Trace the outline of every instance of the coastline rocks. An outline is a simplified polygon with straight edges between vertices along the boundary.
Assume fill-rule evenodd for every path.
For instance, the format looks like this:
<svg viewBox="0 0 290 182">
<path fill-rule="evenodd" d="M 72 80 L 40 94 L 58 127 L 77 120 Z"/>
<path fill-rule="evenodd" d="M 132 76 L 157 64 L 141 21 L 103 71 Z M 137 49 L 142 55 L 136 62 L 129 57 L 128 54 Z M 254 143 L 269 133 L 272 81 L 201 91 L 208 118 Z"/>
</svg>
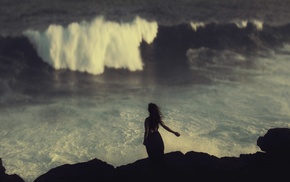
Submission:
<svg viewBox="0 0 290 182">
<path fill-rule="evenodd" d="M 38 177 L 35 181 L 36 182 L 86 182 L 107 181 L 111 181 L 116 178 L 115 177 L 115 169 L 113 166 L 106 163 L 102 161 L 97 159 L 94 159 L 87 162 L 80 163 L 74 164 L 67 164 L 57 167 Z"/>
<path fill-rule="evenodd" d="M 24 182 L 24 181 L 21 177 L 16 174 L 9 175 L 5 173 L 6 170 L 2 163 L 2 159 L 0 157 L 0 182 Z"/>
<path fill-rule="evenodd" d="M 180 181 L 185 182 L 189 181 L 218 182 L 250 182 L 274 180 L 280 181 L 286 177 L 287 177 L 289 168 L 285 168 L 285 170 L 281 170 L 282 168 L 276 165 L 266 165 L 268 159 L 266 155 L 260 152 L 253 154 L 244 154 L 239 157 L 227 157 L 217 158 L 206 153 L 190 151 L 185 154 L 178 151 L 174 152 L 166 153 L 162 162 L 153 162 L 148 158 L 138 160 L 132 163 L 114 168 L 114 167 L 106 163 L 96 159 L 87 162 L 70 165 L 64 165 L 53 169 L 37 178 L 34 182 L 74 182 L 78 181 L 87 182 L 99 181 L 114 182 L 122 181 L 131 182 L 158 182 L 162 181 L 173 182 Z"/>
<path fill-rule="evenodd" d="M 116 168 L 116 176 L 118 177 L 118 181 L 139 182 L 153 181 L 154 182 L 161 181 L 174 182 L 178 181 L 185 182 L 189 181 L 216 182 L 246 182 L 257 181 L 255 176 L 255 166 L 252 170 L 252 164 L 247 162 L 248 157 L 244 157 L 243 159 L 236 157 L 230 157 L 218 158 L 209 154 L 200 152 L 191 151 L 184 154 L 178 151 L 175 152 L 167 153 L 163 161 L 158 163 L 151 162 L 148 158 L 146 159 L 139 160 L 131 164 L 126 165 L 122 166 Z"/>
<path fill-rule="evenodd" d="M 272 128 L 274 129 L 269 129 L 265 135 L 258 138 L 257 143 L 257 145 L 262 149 L 260 150 L 264 151 L 269 154 L 278 155 L 290 156 L 290 129 L 288 128 Z"/>
<path fill-rule="evenodd" d="M 259 167 L 257 171 L 261 174 L 259 175 L 262 176 L 267 180 L 278 181 L 290 181 L 289 177 L 290 167 L 290 128 L 272 128 L 274 129 L 269 129 L 265 135 L 261 137 L 259 137 L 257 141 L 257 145 L 261 148 L 261 150 L 265 152 L 258 158 L 259 163 Z"/>
<path fill-rule="evenodd" d="M 290 181 L 289 173 L 290 171 L 290 129 L 286 128 L 275 128 L 270 130 L 263 136 L 258 138 L 257 144 L 263 152 L 258 152 L 251 154 L 242 154 L 238 157 L 223 157 L 219 158 L 202 152 L 190 151 L 184 154 L 178 151 L 166 153 L 163 160 L 158 162 L 153 162 L 148 158 L 141 159 L 129 164 L 116 167 L 116 168 L 109 164 L 98 159 L 94 159 L 87 162 L 72 164 L 67 164 L 57 167 L 38 177 L 34 182 L 94 182 L 98 181 L 115 182 L 123 181 L 130 182 L 158 182 L 162 181 L 171 182 L 175 181 L 185 182 L 189 181 L 216 182 L 249 182 L 286 181 Z M 5 170 L 1 162 L 0 171 L 0 182 L 23 182 L 19 176 L 14 175 L 15 180 L 7 180 L 11 175 L 5 174 Z"/>
</svg>

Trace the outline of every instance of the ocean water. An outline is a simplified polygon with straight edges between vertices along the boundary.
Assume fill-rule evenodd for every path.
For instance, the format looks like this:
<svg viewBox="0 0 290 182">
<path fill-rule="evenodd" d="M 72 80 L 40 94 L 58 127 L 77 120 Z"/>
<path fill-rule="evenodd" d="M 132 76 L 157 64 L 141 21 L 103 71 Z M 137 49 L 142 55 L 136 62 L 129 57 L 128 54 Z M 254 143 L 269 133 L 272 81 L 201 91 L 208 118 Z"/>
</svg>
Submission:
<svg viewBox="0 0 290 182">
<path fill-rule="evenodd" d="M 218 157 L 254 153 L 260 150 L 256 144 L 257 138 L 265 134 L 268 129 L 276 127 L 290 127 L 290 84 L 289 80 L 290 74 L 290 3 L 286 0 L 224 1 L 184 0 L 179 1 L 163 0 L 146 1 L 136 0 L 115 1 L 101 0 L 68 1 L 64 0 L 36 1 L 0 0 L 0 156 L 8 174 L 17 173 L 27 182 L 32 181 L 49 170 L 62 164 L 82 162 L 97 158 L 115 166 L 125 165 L 147 157 L 145 148 L 142 144 L 144 132 L 144 119 L 148 116 L 147 107 L 148 103 L 153 102 L 159 105 L 164 116 L 163 120 L 171 128 L 182 133 L 178 138 L 160 128 L 165 145 L 165 152 L 178 151 L 185 153 L 189 151 L 205 152 Z"/>
</svg>

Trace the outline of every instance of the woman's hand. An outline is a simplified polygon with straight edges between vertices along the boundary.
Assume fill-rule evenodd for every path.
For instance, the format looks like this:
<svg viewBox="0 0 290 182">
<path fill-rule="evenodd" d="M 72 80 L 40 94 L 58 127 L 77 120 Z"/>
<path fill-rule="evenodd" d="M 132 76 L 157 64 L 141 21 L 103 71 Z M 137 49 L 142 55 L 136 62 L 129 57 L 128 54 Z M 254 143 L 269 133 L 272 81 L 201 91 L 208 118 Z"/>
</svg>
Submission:
<svg viewBox="0 0 290 182">
<path fill-rule="evenodd" d="M 174 132 L 174 133 L 178 138 L 180 135 L 180 133 L 178 132 Z"/>
</svg>

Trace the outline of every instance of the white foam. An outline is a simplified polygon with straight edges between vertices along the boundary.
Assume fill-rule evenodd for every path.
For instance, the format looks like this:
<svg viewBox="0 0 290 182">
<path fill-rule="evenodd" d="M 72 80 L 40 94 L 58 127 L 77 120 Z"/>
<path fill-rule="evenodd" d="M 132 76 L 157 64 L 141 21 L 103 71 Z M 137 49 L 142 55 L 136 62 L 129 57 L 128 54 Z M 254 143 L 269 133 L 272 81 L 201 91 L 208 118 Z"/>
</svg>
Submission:
<svg viewBox="0 0 290 182">
<path fill-rule="evenodd" d="M 68 69 L 88 72 L 94 74 L 100 74 L 104 72 L 104 68 L 107 67 L 119 69 L 120 68 L 128 69 L 131 71 L 143 70 L 143 63 L 140 55 L 139 46 L 143 40 L 150 44 L 153 41 L 157 34 L 158 26 L 156 22 L 150 22 L 139 17 L 137 17 L 130 23 L 120 23 L 107 21 L 102 17 L 96 17 L 93 21 L 89 22 L 84 21 L 80 23 L 72 23 L 65 27 L 58 25 L 50 25 L 45 32 L 41 32 L 34 30 L 28 30 L 23 33 L 26 35 L 35 47 L 38 54 L 42 59 L 51 65 L 56 69 Z"/>
<path fill-rule="evenodd" d="M 146 157 L 146 151 L 142 143 L 144 131 L 144 119 L 148 116 L 147 103 L 152 101 L 157 103 L 161 108 L 164 115 L 164 122 L 171 128 L 180 132 L 182 136 L 178 138 L 159 127 L 165 144 L 165 152 L 176 151 L 194 151 L 205 152 L 219 157 L 226 156 L 239 156 L 239 154 L 253 153 L 259 150 L 256 144 L 257 138 L 265 134 L 268 129 L 275 127 L 290 127 L 289 117 L 290 109 L 288 101 L 290 97 L 289 92 L 290 86 L 289 81 L 289 47 L 285 46 L 286 53 L 282 55 L 274 55 L 270 58 L 255 59 L 256 64 L 252 71 L 256 71 L 259 73 L 249 79 L 243 79 L 248 73 L 240 74 L 240 80 L 233 84 L 231 82 L 195 85 L 188 84 L 180 85 L 148 85 L 141 89 L 132 90 L 132 86 L 115 87 L 111 83 L 109 90 L 96 91 L 94 96 L 78 95 L 54 99 L 49 97 L 50 103 L 1 108 L 0 113 L 0 154 L 8 174 L 16 173 L 29 182 L 52 168 L 68 163 L 75 163 L 97 158 L 115 166 L 124 165 Z"/>
<path fill-rule="evenodd" d="M 101 99 L 90 98 L 85 96 L 76 98 L 70 97 L 54 100 L 50 100 L 51 104 L 18 107 L 1 110 L 0 120 L 1 124 L 0 141 L 1 155 L 8 174 L 17 173 L 27 181 L 32 181 L 38 176 L 53 168 L 67 163 L 71 164 L 97 158 L 115 166 L 123 165 L 147 157 L 145 148 L 142 144 L 144 129 L 144 119 L 148 116 L 147 103 L 153 101 L 160 105 L 164 116 L 164 122 L 171 128 L 182 133 L 179 138 L 161 128 L 160 129 L 165 145 L 165 152 L 180 151 L 184 153 L 191 151 L 205 152 L 219 157 L 224 156 L 237 156 L 242 153 L 252 153 L 258 150 L 256 143 L 257 137 L 263 135 L 267 128 L 286 125 L 287 121 L 282 119 L 288 118 L 289 108 L 284 105 L 283 111 L 279 111 L 280 102 L 274 102 L 275 97 L 280 97 L 279 95 L 271 97 L 259 94 L 260 88 L 255 84 L 249 86 L 241 85 L 225 85 L 164 86 L 156 86 L 157 88 L 147 89 L 146 92 L 139 90 L 129 93 L 125 89 L 121 92 L 115 89 L 109 92 Z M 275 115 L 282 120 L 278 122 L 270 122 L 274 117 L 270 115 Z M 273 107 L 268 110 L 263 106 L 270 102 Z M 268 117 L 268 122 L 264 123 L 265 117 Z M 263 89 L 267 93 L 268 89 Z"/>
<path fill-rule="evenodd" d="M 190 22 L 190 24 L 194 31 L 198 31 L 196 30 L 200 27 L 204 27 L 206 25 L 202 22 Z"/>
<path fill-rule="evenodd" d="M 186 53 L 187 58 L 192 69 L 196 69 L 197 66 L 202 65 L 206 66 L 208 65 L 212 65 L 227 66 L 236 63 L 241 63 L 247 61 L 246 57 L 241 54 L 232 51 L 226 50 L 221 51 L 217 50 L 210 49 L 208 48 L 202 47 L 198 49 L 188 49 Z"/>
<path fill-rule="evenodd" d="M 264 22 L 256 19 L 246 20 L 242 20 L 238 19 L 240 20 L 235 19 L 235 20 L 230 21 L 235 24 L 238 28 L 243 29 L 247 27 L 248 25 L 248 23 L 252 23 L 259 31 L 263 30 L 263 26 Z M 209 22 L 206 23 L 202 22 L 190 22 L 190 24 L 193 30 L 196 31 L 197 31 L 197 29 L 201 27 L 205 27 Z"/>
<path fill-rule="evenodd" d="M 257 30 L 261 31 L 262 29 L 263 31 L 263 24 L 265 24 L 261 21 L 259 20 L 254 19 L 256 20 L 252 20 L 252 23 L 256 26 Z"/>
<path fill-rule="evenodd" d="M 251 19 L 253 20 L 233 20 L 233 21 L 236 25 L 237 27 L 242 29 L 247 27 L 248 23 L 249 22 L 253 24 L 257 29 L 258 30 L 260 31 L 263 30 L 263 26 L 264 22 L 256 19 Z"/>
<path fill-rule="evenodd" d="M 244 20 L 234 20 L 236 21 L 232 21 L 236 24 L 237 27 L 243 29 L 241 28 L 246 28 L 248 23 L 248 21 Z"/>
</svg>

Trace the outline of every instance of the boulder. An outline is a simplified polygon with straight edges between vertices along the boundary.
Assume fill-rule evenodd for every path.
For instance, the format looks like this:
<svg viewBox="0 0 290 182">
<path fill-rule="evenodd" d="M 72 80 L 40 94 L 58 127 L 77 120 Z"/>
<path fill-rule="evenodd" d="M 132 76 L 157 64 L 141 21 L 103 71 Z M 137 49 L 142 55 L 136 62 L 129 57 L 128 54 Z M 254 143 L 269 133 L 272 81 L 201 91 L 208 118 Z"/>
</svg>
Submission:
<svg viewBox="0 0 290 182">
<path fill-rule="evenodd" d="M 265 135 L 258 138 L 257 144 L 263 152 L 264 150 L 264 155 L 258 155 L 261 156 L 256 158 L 258 162 L 258 166 L 256 171 L 256 175 L 258 180 L 269 181 L 289 181 L 290 161 L 290 128 L 272 128 L 274 129 L 269 129 Z"/>
<path fill-rule="evenodd" d="M 134 182 L 163 181 L 183 181 L 187 178 L 184 163 L 184 154 L 178 151 L 172 152 L 165 154 L 164 159 L 160 161 L 156 162 L 152 161 L 148 158 L 142 159 L 130 164 L 119 166 L 116 168 L 117 176 L 118 181 Z"/>
<path fill-rule="evenodd" d="M 57 167 L 38 177 L 34 182 L 88 182 L 105 181 L 109 182 L 114 180 L 115 178 L 115 169 L 113 166 L 106 163 L 98 159 L 94 159 L 89 161 L 75 164 L 67 164 Z"/>
<path fill-rule="evenodd" d="M 191 151 L 184 154 L 179 151 L 171 152 L 165 154 L 163 160 L 157 162 L 152 161 L 148 158 L 140 159 L 132 163 L 116 167 L 116 168 L 109 164 L 98 159 L 93 159 L 89 161 L 75 164 L 67 164 L 57 167 L 38 177 L 34 182 L 94 182 L 98 181 L 115 182 L 121 181 L 132 182 L 161 182 L 159 181 L 173 182 L 180 181 L 185 182 L 189 181 L 218 182 L 235 182 L 274 181 L 290 181 L 289 175 L 290 165 L 290 129 L 286 128 L 274 128 L 267 131 L 265 135 L 258 138 L 257 143 L 263 152 L 259 151 L 253 154 L 241 154 L 240 157 L 217 157 L 206 153 Z M 5 169 L 0 158 L 0 182 L 25 182 L 17 174 L 9 175 L 5 173 Z"/>
<path fill-rule="evenodd" d="M 0 182 L 24 182 L 24 181 L 21 177 L 16 174 L 13 174 L 9 175 L 5 173 L 6 170 L 2 163 L 2 159 L 0 157 Z"/>
<path fill-rule="evenodd" d="M 265 135 L 258 138 L 257 143 L 261 150 L 269 154 L 276 155 L 278 155 L 289 156 L 290 152 L 290 129 L 288 128 L 272 128 L 274 129 L 269 129 Z"/>
</svg>

